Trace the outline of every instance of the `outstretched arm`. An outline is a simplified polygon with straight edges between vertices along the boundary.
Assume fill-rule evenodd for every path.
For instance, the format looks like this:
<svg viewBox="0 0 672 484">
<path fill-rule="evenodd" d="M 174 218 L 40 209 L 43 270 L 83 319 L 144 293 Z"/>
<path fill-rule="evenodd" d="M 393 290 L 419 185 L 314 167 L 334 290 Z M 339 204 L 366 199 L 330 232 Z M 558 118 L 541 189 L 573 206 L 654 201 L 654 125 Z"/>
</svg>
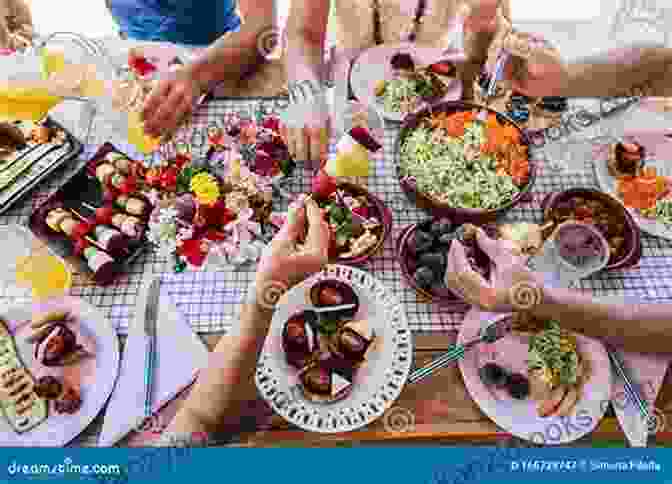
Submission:
<svg viewBox="0 0 672 484">
<path fill-rule="evenodd" d="M 597 56 L 568 64 L 568 80 L 562 91 L 562 95 L 569 97 L 645 96 L 650 97 L 672 97 L 672 49 L 661 46 L 647 45 L 634 45 L 628 48 L 609 50 Z"/>
<path fill-rule="evenodd" d="M 146 134 L 157 136 L 173 131 L 190 112 L 201 95 L 220 82 L 225 82 L 232 87 L 237 86 L 241 78 L 249 74 L 262 64 L 264 60 L 259 44 L 276 26 L 275 0 L 239 0 L 239 13 L 242 23 L 239 31 L 226 34 L 209 46 L 201 57 L 185 66 L 173 75 L 162 80 L 147 100 L 143 108 Z"/>
<path fill-rule="evenodd" d="M 542 302 L 531 310 L 532 314 L 540 319 L 553 319 L 558 321 L 566 328 L 596 338 L 607 338 L 630 351 L 649 353 L 669 353 L 672 349 L 672 304 L 620 302 L 615 298 L 607 300 L 595 298 L 573 290 L 548 288 L 544 288 Z"/>
<path fill-rule="evenodd" d="M 450 289 L 463 296 L 466 301 L 481 309 L 491 312 L 528 312 L 540 319 L 554 319 L 568 329 L 596 338 L 608 338 L 629 351 L 648 353 L 669 353 L 672 346 L 672 305 L 621 301 L 615 298 L 596 298 L 578 291 L 551 287 L 545 280 L 544 274 L 532 272 L 526 265 L 527 257 L 516 255 L 514 244 L 506 240 L 494 240 L 488 237 L 482 229 L 475 229 L 478 244 L 494 263 L 494 274 L 490 283 L 474 271 L 467 260 L 464 247 L 457 241 L 452 242 L 448 257 L 447 280 Z"/>
<path fill-rule="evenodd" d="M 287 41 L 286 64 L 287 79 L 289 83 L 303 81 L 308 81 L 319 83 L 323 80 L 324 51 L 327 34 L 327 28 L 330 5 L 330 0 L 292 0 L 286 31 Z"/>
<path fill-rule="evenodd" d="M 265 60 L 258 45 L 260 37 L 277 28 L 277 23 L 274 0 L 239 0 L 239 13 L 242 23 L 239 31 L 224 35 L 210 46 L 201 58 L 188 67 L 191 73 L 201 85 L 208 86 L 218 81 L 229 79 L 237 80 L 249 73 L 260 65 Z"/>
<path fill-rule="evenodd" d="M 278 288 L 288 288 L 323 268 L 327 261 L 329 241 L 329 229 L 316 202 L 308 200 L 303 207 L 295 205 L 291 210 L 284 226 L 264 252 L 257 271 L 255 282 L 250 286 L 240 319 L 240 325 L 236 333 L 224 336 L 210 356 L 207 368 L 203 370 L 184 405 L 164 433 L 158 445 L 175 445 L 192 443 L 194 434 L 204 434 L 213 439 L 224 441 L 246 431 L 253 431 L 262 415 L 263 405 L 259 405 L 255 377 L 256 366 L 271 322 L 274 305 L 278 300 L 270 295 Z M 308 225 L 308 231 L 303 250 L 298 253 L 295 248 L 297 241 Z"/>
</svg>

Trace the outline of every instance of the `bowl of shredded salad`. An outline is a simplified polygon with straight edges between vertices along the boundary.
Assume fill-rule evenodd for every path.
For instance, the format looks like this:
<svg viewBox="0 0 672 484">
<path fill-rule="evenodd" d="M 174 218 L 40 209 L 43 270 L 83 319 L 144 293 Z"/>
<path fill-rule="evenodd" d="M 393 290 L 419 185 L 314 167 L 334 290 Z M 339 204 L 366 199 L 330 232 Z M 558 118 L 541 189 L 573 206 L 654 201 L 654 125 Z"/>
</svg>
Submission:
<svg viewBox="0 0 672 484">
<path fill-rule="evenodd" d="M 511 119 L 502 114 L 475 104 L 456 101 L 436 104 L 408 116 L 405 120 L 396 143 L 396 153 L 397 171 L 402 188 L 411 202 L 435 216 L 446 216 L 459 223 L 469 222 L 480 223 L 491 221 L 517 204 L 531 189 L 535 180 L 535 164 L 529 159 L 528 147 L 530 143 L 522 129 Z M 483 109 L 487 111 L 487 118 L 482 122 L 477 114 Z"/>
</svg>

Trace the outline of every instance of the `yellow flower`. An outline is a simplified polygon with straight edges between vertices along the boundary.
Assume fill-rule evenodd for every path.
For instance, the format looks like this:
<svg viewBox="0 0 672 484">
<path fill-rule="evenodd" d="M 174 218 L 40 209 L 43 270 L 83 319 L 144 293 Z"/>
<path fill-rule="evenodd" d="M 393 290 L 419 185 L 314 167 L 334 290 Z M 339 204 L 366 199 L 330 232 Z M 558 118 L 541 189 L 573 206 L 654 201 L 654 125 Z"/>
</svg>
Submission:
<svg viewBox="0 0 672 484">
<path fill-rule="evenodd" d="M 207 173 L 202 173 L 193 177 L 190 182 L 190 189 L 195 195 L 200 204 L 212 205 L 220 198 L 220 192 L 218 182 L 213 176 Z"/>
</svg>

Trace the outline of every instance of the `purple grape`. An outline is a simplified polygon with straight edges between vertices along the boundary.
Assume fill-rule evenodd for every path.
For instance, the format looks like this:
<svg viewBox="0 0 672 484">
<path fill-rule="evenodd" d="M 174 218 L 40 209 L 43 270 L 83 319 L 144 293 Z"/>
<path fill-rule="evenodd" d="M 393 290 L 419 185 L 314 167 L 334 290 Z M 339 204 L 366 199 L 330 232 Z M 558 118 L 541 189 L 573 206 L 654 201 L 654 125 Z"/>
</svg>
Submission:
<svg viewBox="0 0 672 484">
<path fill-rule="evenodd" d="M 415 235 L 415 239 L 416 249 L 415 247 L 416 254 L 421 254 L 431 249 L 434 242 L 434 237 L 430 234 L 416 229 Z"/>
<path fill-rule="evenodd" d="M 431 252 L 420 255 L 418 261 L 420 265 L 428 267 L 436 274 L 442 274 L 445 270 L 447 261 L 445 253 Z"/>
<path fill-rule="evenodd" d="M 428 267 L 424 266 L 420 266 L 415 272 L 414 277 L 415 282 L 422 288 L 430 288 L 434 282 L 434 272 Z"/>
<path fill-rule="evenodd" d="M 435 237 L 439 237 L 442 235 L 451 233 L 453 227 L 451 221 L 448 219 L 444 218 L 436 221 L 431 225 L 431 232 Z"/>
<path fill-rule="evenodd" d="M 523 400 L 527 398 L 530 392 L 530 387 L 529 380 L 524 376 L 520 374 L 516 373 L 508 376 L 506 384 L 510 395 L 513 399 Z"/>
</svg>

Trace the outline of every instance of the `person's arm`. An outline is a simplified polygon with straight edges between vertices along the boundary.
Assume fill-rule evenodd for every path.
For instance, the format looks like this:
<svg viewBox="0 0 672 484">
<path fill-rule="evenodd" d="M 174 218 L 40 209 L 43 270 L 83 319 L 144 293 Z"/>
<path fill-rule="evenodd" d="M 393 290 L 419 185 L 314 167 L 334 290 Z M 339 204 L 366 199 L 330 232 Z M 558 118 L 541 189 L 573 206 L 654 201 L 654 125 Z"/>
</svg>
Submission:
<svg viewBox="0 0 672 484">
<path fill-rule="evenodd" d="M 595 57 L 576 62 L 570 63 L 568 67 L 568 79 L 560 95 L 568 97 L 599 97 L 622 96 L 672 97 L 672 50 L 661 46 L 643 45 L 636 45 L 631 47 L 610 50 Z"/>
<path fill-rule="evenodd" d="M 239 13 L 242 24 L 239 31 L 230 33 L 223 36 L 206 49 L 204 55 L 186 67 L 193 78 L 203 87 L 210 87 L 218 82 L 227 80 L 236 81 L 249 74 L 256 68 L 263 63 L 264 57 L 259 46 L 263 36 L 269 36 L 273 29 L 277 33 L 277 23 L 274 0 L 239 0 Z"/>
<path fill-rule="evenodd" d="M 566 328 L 594 338 L 607 338 L 629 351 L 649 353 L 670 353 L 672 349 L 672 304 L 634 303 L 630 301 L 617 302 L 613 298 L 603 301 L 574 290 L 555 288 L 544 288 L 542 302 L 531 310 L 533 316 L 543 319 L 551 319 L 559 321 Z"/>
<path fill-rule="evenodd" d="M 473 13 L 468 16 L 464 26 L 464 48 L 467 59 L 462 65 L 460 71 L 460 78 L 463 84 L 463 98 L 468 99 L 473 98 L 473 83 L 480 74 L 487 59 L 489 50 L 497 33 L 509 30 L 511 26 L 510 9 L 510 0 L 467 0 L 465 12 Z"/>
<path fill-rule="evenodd" d="M 281 301 L 277 296 L 277 290 L 283 288 L 287 289 L 323 268 L 328 262 L 329 228 L 317 203 L 311 199 L 300 199 L 291 206 L 285 223 L 273 240 L 266 248 L 257 268 L 255 282 L 251 284 L 243 307 L 237 332 L 222 338 L 211 355 L 207 368 L 203 370 L 183 406 L 156 444 L 169 446 L 198 445 L 199 440 L 195 435 L 206 435 L 210 439 L 205 443 L 224 443 L 236 439 L 239 434 L 255 431 L 261 420 L 270 415 L 270 409 L 259 399 L 255 382 L 256 367 L 272 319 L 273 309 Z M 299 239 L 305 240 L 303 251 L 297 252 L 296 246 Z M 303 237 L 307 225 L 309 233 Z"/>
<path fill-rule="evenodd" d="M 287 80 L 290 86 L 295 83 L 309 83 L 316 89 L 324 80 L 324 53 L 327 34 L 327 27 L 330 8 L 330 0 L 292 0 L 286 30 L 286 56 L 285 61 Z"/>
<path fill-rule="evenodd" d="M 239 330 L 234 334 L 223 336 L 210 356 L 207 368 L 202 372 L 184 404 L 166 429 L 159 443 L 169 445 L 181 443 L 188 444 L 192 441 L 199 441 L 199 435 L 207 435 L 212 440 L 223 441 L 236 438 L 242 432 L 254 430 L 255 425 L 262 416 L 257 414 L 260 407 L 256 402 L 258 398 L 255 377 L 256 366 L 272 317 L 272 311 L 261 307 L 254 298 L 248 297 L 248 302 L 243 306 Z M 245 424 L 245 416 L 252 420 L 249 426 Z M 254 294 L 254 287 L 249 290 Z"/>
</svg>

